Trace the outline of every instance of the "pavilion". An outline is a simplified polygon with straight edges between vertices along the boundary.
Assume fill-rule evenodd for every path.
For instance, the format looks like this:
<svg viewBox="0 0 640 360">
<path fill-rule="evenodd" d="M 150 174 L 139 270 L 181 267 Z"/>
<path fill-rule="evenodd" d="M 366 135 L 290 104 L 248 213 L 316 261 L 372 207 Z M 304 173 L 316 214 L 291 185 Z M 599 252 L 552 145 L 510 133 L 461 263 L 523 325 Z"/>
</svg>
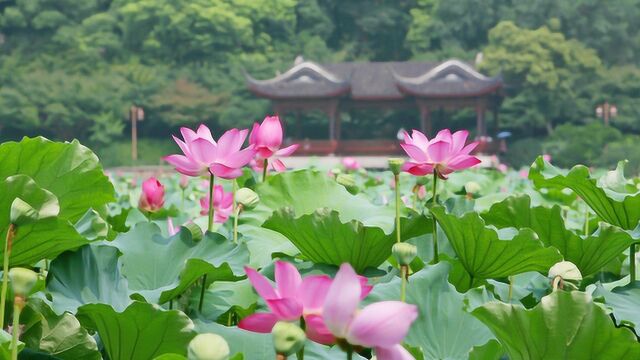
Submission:
<svg viewBox="0 0 640 360">
<path fill-rule="evenodd" d="M 476 137 L 483 138 L 487 135 L 485 115 L 487 111 L 493 112 L 494 128 L 498 129 L 498 111 L 502 98 L 502 77 L 489 77 L 480 73 L 467 63 L 454 59 L 438 63 L 429 62 L 354 62 L 320 64 L 297 57 L 293 67 L 271 79 L 258 80 L 245 73 L 248 89 L 257 96 L 268 99 L 272 102 L 273 111 L 284 119 L 286 114 L 316 110 L 327 114 L 329 124 L 327 140 L 294 140 L 302 144 L 299 154 L 395 154 L 400 150 L 396 139 L 352 140 L 341 140 L 340 111 L 357 108 L 390 109 L 417 108 L 420 115 L 420 128 L 425 134 L 433 135 L 430 112 L 441 109 L 473 108 L 476 114 Z"/>
</svg>

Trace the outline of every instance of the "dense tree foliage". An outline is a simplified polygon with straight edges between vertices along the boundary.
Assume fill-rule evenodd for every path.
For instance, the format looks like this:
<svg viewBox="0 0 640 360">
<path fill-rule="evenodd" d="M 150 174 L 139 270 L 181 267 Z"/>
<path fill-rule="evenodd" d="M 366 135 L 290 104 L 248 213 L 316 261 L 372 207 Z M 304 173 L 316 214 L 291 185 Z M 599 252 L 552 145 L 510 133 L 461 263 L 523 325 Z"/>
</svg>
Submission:
<svg viewBox="0 0 640 360">
<path fill-rule="evenodd" d="M 511 0 L 377 0 L 373 1 L 301 0 L 8 0 L 0 2 L 0 49 L 0 139 L 40 133 L 56 138 L 77 137 L 94 145 L 108 144 L 125 136 L 128 110 L 133 103 L 145 107 L 147 117 L 140 130 L 144 137 L 153 137 L 183 124 L 205 122 L 215 129 L 247 125 L 269 110 L 269 102 L 253 97 L 244 86 L 243 70 L 259 78 L 267 78 L 287 68 L 298 54 L 320 62 L 366 61 L 442 60 L 453 56 L 468 61 L 482 60 L 478 65 L 485 73 L 502 74 L 508 86 L 501 114 L 503 126 L 521 137 L 542 136 L 553 133 L 558 125 L 596 122 L 595 107 L 606 100 L 617 105 L 619 114 L 611 124 L 623 132 L 640 133 L 640 22 L 640 0 L 544 0 L 527 2 Z M 367 112 L 345 114 L 345 136 L 381 136 L 384 126 L 373 126 L 355 131 L 363 121 L 379 125 L 418 114 L 408 113 L 382 114 Z M 444 118 L 457 126 L 473 126 L 473 114 L 464 113 Z M 326 120 L 312 114 L 303 121 L 313 129 Z"/>
</svg>

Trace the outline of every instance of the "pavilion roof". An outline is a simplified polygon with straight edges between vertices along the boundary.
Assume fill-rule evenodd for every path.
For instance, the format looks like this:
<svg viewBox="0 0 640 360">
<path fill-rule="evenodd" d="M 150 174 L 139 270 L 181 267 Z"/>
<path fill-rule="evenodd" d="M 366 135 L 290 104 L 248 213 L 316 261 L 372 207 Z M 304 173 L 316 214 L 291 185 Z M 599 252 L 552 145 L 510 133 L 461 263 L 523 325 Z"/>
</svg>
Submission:
<svg viewBox="0 0 640 360">
<path fill-rule="evenodd" d="M 258 96 L 273 99 L 327 98 L 340 97 L 349 97 L 356 100 L 397 100 L 407 97 L 473 97 L 494 92 L 502 86 L 501 77 L 488 77 L 478 72 L 467 63 L 454 59 L 443 62 L 352 62 L 319 64 L 309 61 L 300 61 L 287 71 L 269 80 L 257 80 L 246 74 L 247 87 Z"/>
</svg>

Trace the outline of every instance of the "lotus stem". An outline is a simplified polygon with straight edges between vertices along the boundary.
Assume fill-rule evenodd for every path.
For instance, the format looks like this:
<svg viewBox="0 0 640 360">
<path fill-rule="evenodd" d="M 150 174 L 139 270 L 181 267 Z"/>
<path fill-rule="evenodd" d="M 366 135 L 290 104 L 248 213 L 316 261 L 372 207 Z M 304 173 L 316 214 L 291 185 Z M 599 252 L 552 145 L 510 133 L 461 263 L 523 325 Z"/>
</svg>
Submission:
<svg viewBox="0 0 640 360">
<path fill-rule="evenodd" d="M 636 280 L 636 269 L 635 248 L 635 244 L 631 244 L 630 247 L 630 253 L 629 258 L 630 264 L 629 262 L 630 276 L 630 284 L 634 284 Z"/>
<path fill-rule="evenodd" d="M 401 269 L 401 294 L 400 299 L 402 302 L 406 302 L 406 289 L 407 285 L 408 269 L 408 265 L 402 265 L 400 271 Z"/>
<path fill-rule="evenodd" d="M 304 360 L 304 354 L 305 348 L 303 345 L 302 348 L 296 353 L 297 357 L 298 360 Z M 300 320 L 299 325 L 303 332 L 307 331 L 306 330 L 306 323 L 303 317 L 301 317 Z"/>
<path fill-rule="evenodd" d="M 7 231 L 4 249 L 3 269 L 3 273 L 2 286 L 0 297 L 0 328 L 4 328 L 5 312 L 6 300 L 8 284 L 9 266 L 10 255 L 12 247 L 12 243 L 15 236 L 16 229 L 14 224 L 10 224 Z"/>
<path fill-rule="evenodd" d="M 585 219 L 584 230 L 585 236 L 589 236 L 589 211 L 588 206 L 585 210 Z"/>
<path fill-rule="evenodd" d="M 207 274 L 204 274 L 202 277 L 202 284 L 199 301 L 198 310 L 200 313 L 202 310 L 203 305 L 205 290 L 206 288 Z"/>
<path fill-rule="evenodd" d="M 266 157 L 263 161 L 263 176 L 262 181 L 265 182 L 267 177 L 268 161 L 268 160 Z"/>
<path fill-rule="evenodd" d="M 182 189 L 181 192 L 181 211 L 184 212 L 185 195 L 185 189 Z"/>
<path fill-rule="evenodd" d="M 208 222 L 208 231 L 211 232 L 213 231 L 214 217 L 214 184 L 215 179 L 213 173 L 210 173 L 209 192 L 209 201 Z"/>
<path fill-rule="evenodd" d="M 24 307 L 25 303 L 25 299 L 21 296 L 15 296 L 14 301 L 14 307 L 12 329 L 11 354 L 11 360 L 18 360 L 18 341 L 20 330 L 20 326 L 19 321 L 21 312 Z"/>
<path fill-rule="evenodd" d="M 347 360 L 352 360 L 353 358 L 353 351 L 354 350 L 350 349 L 349 350 L 348 349 L 346 353 L 347 355 Z"/>
<path fill-rule="evenodd" d="M 433 263 L 438 263 L 439 261 L 438 245 L 437 232 L 437 222 L 436 218 L 432 213 L 433 235 L 433 251 L 434 255 L 433 259 Z M 438 177 L 437 172 L 434 168 L 433 172 L 433 176 L 432 199 L 432 207 L 438 205 L 437 190 L 437 181 Z"/>
<path fill-rule="evenodd" d="M 399 174 L 394 174 L 395 186 L 395 211 L 396 233 L 396 237 L 397 243 L 401 243 L 401 235 L 400 214 L 400 200 L 401 202 L 400 195 L 400 178 Z"/>
<path fill-rule="evenodd" d="M 232 180 L 232 188 L 233 204 L 232 208 L 234 212 L 233 235 L 233 241 L 236 245 L 238 242 L 238 216 L 239 218 L 241 208 L 240 207 L 237 203 L 236 198 L 237 184 L 236 179 Z"/>
<path fill-rule="evenodd" d="M 513 276 L 509 276 L 508 278 L 509 282 L 508 295 L 508 302 L 511 302 L 513 291 L 513 280 L 514 282 Z"/>
</svg>

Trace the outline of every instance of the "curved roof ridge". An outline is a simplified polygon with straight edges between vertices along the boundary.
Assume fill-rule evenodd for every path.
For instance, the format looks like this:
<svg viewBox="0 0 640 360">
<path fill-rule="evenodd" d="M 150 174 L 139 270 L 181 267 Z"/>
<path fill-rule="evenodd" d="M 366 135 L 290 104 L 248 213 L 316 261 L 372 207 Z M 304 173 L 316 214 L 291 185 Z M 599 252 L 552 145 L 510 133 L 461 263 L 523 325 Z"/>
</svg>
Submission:
<svg viewBox="0 0 640 360">
<path fill-rule="evenodd" d="M 457 59 L 450 59 L 438 65 L 421 76 L 415 77 L 408 77 L 400 75 L 392 69 L 392 73 L 396 80 L 406 83 L 415 84 L 415 85 L 422 84 L 431 80 L 439 75 L 444 71 L 450 68 L 459 68 L 471 76 L 482 81 L 490 80 L 492 79 L 480 73 L 464 62 Z"/>
<path fill-rule="evenodd" d="M 308 70 L 317 74 L 327 81 L 335 84 L 342 85 L 346 83 L 346 80 L 341 78 L 313 61 L 304 61 L 295 65 L 285 72 L 272 78 L 273 79 L 261 80 L 255 79 L 245 72 L 245 77 L 251 82 L 262 85 L 266 85 L 278 83 L 292 78 L 301 71 Z"/>
</svg>

